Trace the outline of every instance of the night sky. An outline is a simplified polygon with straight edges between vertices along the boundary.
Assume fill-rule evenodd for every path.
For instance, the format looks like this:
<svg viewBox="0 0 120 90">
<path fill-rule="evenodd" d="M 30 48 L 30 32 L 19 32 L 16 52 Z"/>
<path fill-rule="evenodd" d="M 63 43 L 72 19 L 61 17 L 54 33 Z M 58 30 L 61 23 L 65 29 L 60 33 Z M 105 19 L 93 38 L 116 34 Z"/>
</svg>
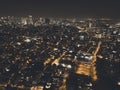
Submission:
<svg viewBox="0 0 120 90">
<path fill-rule="evenodd" d="M 29 14 L 30 14 L 34 16 L 53 17 L 105 17 L 116 18 L 120 18 L 120 0 L 116 1 L 118 0 L 0 0 L 0 16 L 9 16 L 7 15 L 14 16 L 25 16 Z"/>
</svg>

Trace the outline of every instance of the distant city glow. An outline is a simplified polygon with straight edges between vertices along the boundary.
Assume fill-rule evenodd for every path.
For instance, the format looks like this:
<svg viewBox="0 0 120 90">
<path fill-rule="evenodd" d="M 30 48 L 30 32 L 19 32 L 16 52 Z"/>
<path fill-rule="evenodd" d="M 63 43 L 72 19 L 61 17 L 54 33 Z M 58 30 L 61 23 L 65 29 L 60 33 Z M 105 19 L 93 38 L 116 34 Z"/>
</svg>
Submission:
<svg viewBox="0 0 120 90">
<path fill-rule="evenodd" d="M 118 82 L 119 87 L 120 86 L 120 82 Z"/>
<path fill-rule="evenodd" d="M 35 17 L 31 16 L 33 15 L 28 15 L 28 17 L 14 17 L 9 16 L 0 18 L 0 76 L 0 90 L 4 88 L 8 88 L 8 90 L 15 88 L 22 90 L 30 89 L 33 90 L 80 90 L 78 89 L 85 90 L 93 90 L 100 86 L 104 86 L 99 89 L 104 90 L 105 86 L 111 88 L 115 84 L 115 88 L 120 86 L 120 81 L 115 82 L 120 79 L 119 76 L 120 68 L 119 70 L 120 56 L 120 26 L 115 23 L 119 22 L 115 20 L 95 19 L 75 19 L 51 18 Z"/>
</svg>

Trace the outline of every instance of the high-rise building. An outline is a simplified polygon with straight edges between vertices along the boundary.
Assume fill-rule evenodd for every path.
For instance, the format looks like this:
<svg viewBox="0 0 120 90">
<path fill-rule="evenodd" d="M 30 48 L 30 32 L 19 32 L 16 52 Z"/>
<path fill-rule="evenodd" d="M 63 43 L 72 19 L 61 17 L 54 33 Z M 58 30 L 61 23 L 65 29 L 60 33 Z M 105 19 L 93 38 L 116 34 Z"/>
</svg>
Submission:
<svg viewBox="0 0 120 90">
<path fill-rule="evenodd" d="M 32 15 L 28 15 L 27 23 L 30 25 L 33 25 L 33 19 Z"/>
<path fill-rule="evenodd" d="M 27 18 L 21 18 L 21 23 L 22 25 L 26 25 L 27 23 Z"/>
</svg>

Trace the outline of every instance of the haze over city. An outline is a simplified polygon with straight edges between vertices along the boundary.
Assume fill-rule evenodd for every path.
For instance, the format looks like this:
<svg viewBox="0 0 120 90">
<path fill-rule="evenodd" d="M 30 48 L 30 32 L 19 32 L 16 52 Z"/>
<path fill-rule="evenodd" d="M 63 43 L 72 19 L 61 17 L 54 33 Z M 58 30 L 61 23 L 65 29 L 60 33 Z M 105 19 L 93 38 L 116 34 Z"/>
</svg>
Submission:
<svg viewBox="0 0 120 90">
<path fill-rule="evenodd" d="M 51 17 L 74 17 L 72 18 L 81 17 L 93 17 L 97 18 L 101 17 L 114 18 L 119 18 L 120 14 L 120 8 L 119 1 L 107 0 L 75 0 L 23 0 L 1 0 L 0 5 L 0 16 L 9 16 L 7 15 L 14 16 L 25 16 L 29 14 L 32 14 L 34 16 Z"/>
</svg>

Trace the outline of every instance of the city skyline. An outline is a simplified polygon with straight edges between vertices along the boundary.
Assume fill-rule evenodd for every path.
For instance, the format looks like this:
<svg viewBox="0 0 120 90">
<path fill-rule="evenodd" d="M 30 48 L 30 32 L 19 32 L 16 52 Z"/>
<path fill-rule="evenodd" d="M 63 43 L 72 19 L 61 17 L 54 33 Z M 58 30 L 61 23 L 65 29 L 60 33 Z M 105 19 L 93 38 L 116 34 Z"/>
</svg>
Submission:
<svg viewBox="0 0 120 90">
<path fill-rule="evenodd" d="M 5 0 L 1 0 L 0 7 L 0 16 L 8 16 L 6 15 L 15 16 L 25 16 L 29 14 L 30 14 L 34 16 L 51 17 L 70 17 L 74 18 L 89 17 L 98 18 L 102 17 L 113 18 L 119 18 L 120 14 L 120 10 L 119 1 L 115 1 L 117 2 L 111 0 L 107 1 L 109 0 L 104 1 L 104 0 L 99 1 L 95 0 L 90 0 L 92 1 L 86 0 L 75 0 L 77 1 L 71 0 L 39 0 L 26 0 L 22 1 L 12 0 L 11 1 Z"/>
</svg>

